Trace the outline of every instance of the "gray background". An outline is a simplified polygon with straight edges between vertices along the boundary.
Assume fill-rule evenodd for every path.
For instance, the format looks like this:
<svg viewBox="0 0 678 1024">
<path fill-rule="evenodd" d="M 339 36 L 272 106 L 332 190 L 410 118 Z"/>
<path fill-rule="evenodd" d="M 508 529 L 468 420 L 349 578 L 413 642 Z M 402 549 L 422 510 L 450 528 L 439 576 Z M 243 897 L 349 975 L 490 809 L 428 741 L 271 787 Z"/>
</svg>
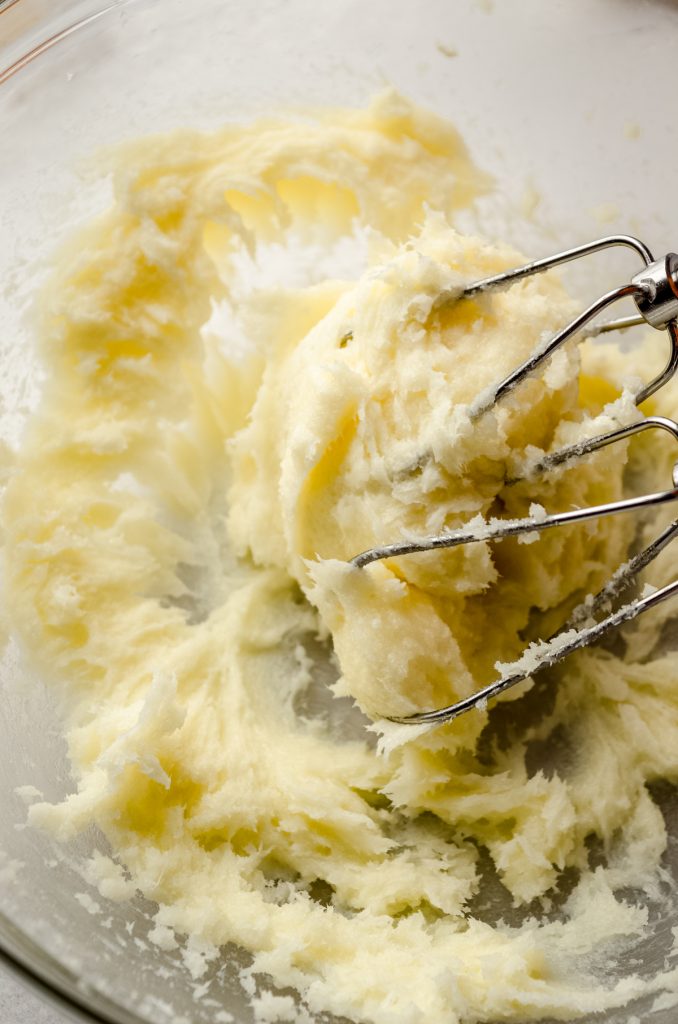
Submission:
<svg viewBox="0 0 678 1024">
<path fill-rule="evenodd" d="M 0 967 L 0 1021 L 4 1024 L 65 1024 L 65 1018 L 56 1010 L 51 1008 L 44 1002 L 29 991 Z"/>
</svg>

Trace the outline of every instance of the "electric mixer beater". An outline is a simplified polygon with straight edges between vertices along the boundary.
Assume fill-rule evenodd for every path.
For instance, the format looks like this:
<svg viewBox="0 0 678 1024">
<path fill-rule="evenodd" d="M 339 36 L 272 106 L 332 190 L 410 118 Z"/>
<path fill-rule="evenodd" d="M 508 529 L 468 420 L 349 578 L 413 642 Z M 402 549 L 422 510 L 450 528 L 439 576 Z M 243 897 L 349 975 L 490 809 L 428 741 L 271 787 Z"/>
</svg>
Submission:
<svg viewBox="0 0 678 1024">
<path fill-rule="evenodd" d="M 521 279 L 613 247 L 627 247 L 639 254 L 644 267 L 627 283 L 604 294 L 547 341 L 539 346 L 529 358 L 496 386 L 481 395 L 469 409 L 470 419 L 476 421 L 514 390 L 574 335 L 589 336 L 642 324 L 666 331 L 670 340 L 669 358 L 663 371 L 635 395 L 635 405 L 639 405 L 669 382 L 678 368 L 678 255 L 672 253 L 656 261 L 645 244 L 630 235 L 613 235 L 582 245 L 470 284 L 454 299 L 464 299 L 490 290 L 510 287 Z M 475 707 L 484 707 L 487 701 L 542 669 L 555 664 L 573 652 L 594 643 L 610 631 L 678 593 L 678 580 L 629 602 L 599 620 L 595 617 L 635 581 L 638 574 L 656 557 L 678 533 L 678 519 L 614 574 L 601 590 L 575 609 L 563 627 L 547 640 L 530 645 L 518 660 L 500 667 L 500 677 L 472 695 L 446 707 L 389 719 L 404 724 L 441 724 Z M 574 510 L 510 520 L 497 519 L 419 539 L 392 543 L 365 550 L 350 560 L 359 570 L 378 560 L 483 541 L 494 541 L 600 517 L 662 505 L 678 499 L 678 466 L 676 462 L 668 490 Z M 545 456 L 532 470 L 532 474 L 545 472 L 650 428 L 666 431 L 678 440 L 678 423 L 666 417 L 650 416 Z M 591 322 L 608 307 L 629 296 L 636 304 L 637 315 L 595 325 Z"/>
</svg>

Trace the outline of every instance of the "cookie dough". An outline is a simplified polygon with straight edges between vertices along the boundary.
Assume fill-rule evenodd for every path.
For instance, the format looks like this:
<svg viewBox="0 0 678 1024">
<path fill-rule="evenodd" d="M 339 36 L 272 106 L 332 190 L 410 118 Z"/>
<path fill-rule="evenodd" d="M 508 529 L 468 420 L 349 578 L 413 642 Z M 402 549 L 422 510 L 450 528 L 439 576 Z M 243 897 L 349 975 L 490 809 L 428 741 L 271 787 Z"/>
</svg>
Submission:
<svg viewBox="0 0 678 1024">
<path fill-rule="evenodd" d="M 435 730 L 402 729 L 378 750 L 364 728 L 348 734 L 308 699 L 324 687 L 330 705 L 348 694 L 383 733 L 382 715 L 442 705 L 482 685 L 531 638 L 547 635 L 627 556 L 637 524 L 621 517 L 546 533 L 532 543 L 506 542 L 396 559 L 357 571 L 346 560 L 371 545 L 452 528 L 474 517 L 526 515 L 534 502 L 551 511 L 618 498 L 630 470 L 638 481 L 646 438 L 526 482 L 520 478 L 538 455 L 636 414 L 619 381 L 646 359 L 571 346 L 498 408 L 471 424 L 468 406 L 571 314 L 573 302 L 554 279 L 531 279 L 509 290 L 460 301 L 460 286 L 521 259 L 510 248 L 455 230 L 456 216 L 491 187 L 450 125 L 388 90 L 366 110 L 317 112 L 203 133 L 185 131 L 128 144 L 111 157 L 115 197 L 110 211 L 81 229 L 60 255 L 40 310 L 45 394 L 28 427 L 4 503 L 6 601 L 27 657 L 59 691 L 76 788 L 60 805 L 34 804 L 30 820 L 66 841 L 93 824 L 104 832 L 129 882 L 117 885 L 99 863 L 101 892 L 122 897 L 130 886 L 158 903 L 155 939 L 190 936 L 218 946 L 234 941 L 254 954 L 252 972 L 297 989 L 308 1008 L 377 1024 L 568 1019 L 676 987 L 670 966 L 653 977 L 604 969 L 643 938 L 648 912 L 619 892 L 629 885 L 652 892 L 667 834 L 647 781 L 676 777 L 678 765 L 678 676 L 674 659 L 654 646 L 669 607 L 627 630 L 625 657 L 599 648 L 573 657 L 539 689 L 528 683 L 493 706 Z M 511 924 L 477 906 L 488 886 L 498 887 L 518 909 Z M 657 585 L 675 576 L 676 555 L 667 549 L 651 571 Z M 335 658 L 339 675 L 332 698 L 319 668 Z M 669 444 L 657 446 L 651 473 L 670 470 Z M 671 415 L 677 396 L 669 389 L 655 407 Z M 603 855 L 591 861 L 592 836 Z"/>
</svg>

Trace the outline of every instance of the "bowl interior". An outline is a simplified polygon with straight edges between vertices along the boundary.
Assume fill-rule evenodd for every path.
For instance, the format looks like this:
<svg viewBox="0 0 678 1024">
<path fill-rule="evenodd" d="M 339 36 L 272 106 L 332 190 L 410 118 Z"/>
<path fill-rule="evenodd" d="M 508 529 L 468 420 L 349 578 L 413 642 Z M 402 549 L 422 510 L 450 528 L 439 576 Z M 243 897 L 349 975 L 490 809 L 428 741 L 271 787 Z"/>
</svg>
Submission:
<svg viewBox="0 0 678 1024">
<path fill-rule="evenodd" d="M 41 371 L 32 349 L 31 301 L 47 272 L 50 254 L 78 221 L 106 205 L 110 185 L 87 174 L 86 157 L 98 147 L 128 137 L 182 125 L 206 126 L 306 104 L 362 105 L 387 82 L 452 120 L 461 130 L 478 164 L 496 176 L 497 194 L 483 202 L 469 225 L 537 255 L 606 233 L 637 233 L 659 254 L 671 249 L 678 234 L 678 208 L 670 201 L 678 134 L 667 116 L 673 91 L 678 9 L 671 3 L 600 0 L 595 4 L 544 4 L 542 0 L 373 1 L 339 0 L 324 6 L 308 0 L 266 0 L 252 8 L 235 0 L 121 0 L 49 4 L 36 0 L 13 0 L 0 13 L 0 115 L 0 225 L 0 358 L 3 367 L 0 437 L 14 445 L 39 394 Z M 125 905 L 106 900 L 87 882 L 83 859 L 105 842 L 93 831 L 66 848 L 23 826 L 33 789 L 54 800 L 73 789 L 54 703 L 45 680 L 36 679 L 12 640 L 7 638 L 0 666 L 0 879 L 0 942 L 16 959 L 88 1011 L 91 1020 L 206 1023 L 254 1019 L 237 977 L 248 956 L 230 949 L 196 981 L 184 967 L 180 951 L 163 951 L 148 941 L 150 907 L 141 900 Z M 574 272 L 573 285 L 586 299 L 633 271 L 623 254 Z M 638 951 L 648 969 L 660 958 L 678 913 L 668 901 L 657 920 L 656 943 Z M 660 795 L 674 837 L 678 838 L 678 804 L 668 789 Z M 610 1024 L 627 1020 L 626 1010 L 601 1017 Z M 659 1011 L 651 1020 L 668 1024 L 673 1011 Z M 674 841 L 669 854 L 678 868 Z"/>
</svg>

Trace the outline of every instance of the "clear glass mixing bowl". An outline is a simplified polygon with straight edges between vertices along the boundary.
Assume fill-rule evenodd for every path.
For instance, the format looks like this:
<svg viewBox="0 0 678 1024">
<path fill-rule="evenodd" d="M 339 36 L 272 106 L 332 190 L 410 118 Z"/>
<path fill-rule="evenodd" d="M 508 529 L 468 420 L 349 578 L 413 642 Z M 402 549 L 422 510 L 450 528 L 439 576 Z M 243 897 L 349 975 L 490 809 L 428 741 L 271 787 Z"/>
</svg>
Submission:
<svg viewBox="0 0 678 1024">
<path fill-rule="evenodd" d="M 75 221 L 106 205 L 108 184 L 82 174 L 81 162 L 97 145 L 182 124 L 209 126 L 292 104 L 362 104 L 386 81 L 457 122 L 479 163 L 497 176 L 500 194 L 477 213 L 482 227 L 499 231 L 526 250 L 545 252 L 611 230 L 635 230 L 659 253 L 676 246 L 678 208 L 669 202 L 678 148 L 673 110 L 675 50 L 678 43 L 678 8 L 672 2 L 501 0 L 370 0 L 260 0 L 255 4 L 223 0 L 4 0 L 0 5 L 0 353 L 2 389 L 0 436 L 14 444 L 39 390 L 39 370 L 32 356 L 30 308 L 51 252 Z M 146 942 L 151 907 L 139 899 L 132 904 L 108 903 L 83 878 L 82 859 L 105 841 L 93 832 L 66 848 L 24 825 L 27 808 L 15 788 L 33 786 L 53 800 L 73 787 L 50 692 L 22 666 L 20 653 L 8 638 L 0 667 L 0 947 L 4 961 L 76 1019 L 88 1021 L 214 1024 L 222 1007 L 243 1023 L 253 1016 L 237 980 L 237 969 L 248 962 L 245 953 L 228 949 L 196 988 L 176 955 Z M 658 913 L 654 938 L 637 951 L 648 971 L 663 956 L 664 942 L 678 916 L 669 904 Z M 658 1024 L 675 1021 L 674 1010 L 652 1014 L 643 1006 L 605 1016 L 606 1024 L 621 1024 L 633 1012 Z M 609 264 L 580 273 L 575 286 L 594 293 L 615 269 Z M 678 805 L 668 790 L 663 802 L 673 837 L 678 837 Z M 537 219 L 526 223 L 525 212 L 537 202 Z"/>
</svg>

